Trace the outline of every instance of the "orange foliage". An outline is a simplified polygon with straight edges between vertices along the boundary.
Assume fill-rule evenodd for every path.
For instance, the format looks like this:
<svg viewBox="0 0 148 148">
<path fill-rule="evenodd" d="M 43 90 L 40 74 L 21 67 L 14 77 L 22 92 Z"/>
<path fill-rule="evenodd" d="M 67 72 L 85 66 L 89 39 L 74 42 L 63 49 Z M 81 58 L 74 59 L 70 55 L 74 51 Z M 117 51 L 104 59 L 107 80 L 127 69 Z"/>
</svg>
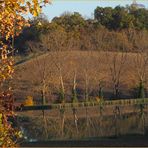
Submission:
<svg viewBox="0 0 148 148">
<path fill-rule="evenodd" d="M 14 70 L 13 65 L 14 62 L 13 57 L 13 53 L 14 51 L 13 46 L 13 42 L 14 36 L 18 35 L 22 30 L 22 28 L 28 24 L 27 20 L 23 17 L 24 14 L 29 13 L 29 12 L 35 16 L 37 16 L 41 11 L 42 6 L 43 6 L 50 1 L 47 0 L 0 0 L 0 56 L 1 54 L 0 61 L 0 85 L 1 85 L 7 80 L 11 78 L 12 78 Z M 13 102 L 11 88 L 9 85 L 8 91 L 2 92 L 0 92 L 0 147 L 14 147 L 16 144 L 14 137 L 18 137 L 19 136 L 19 132 L 13 129 L 9 123 L 7 121 L 7 117 L 11 115 L 13 115 Z M 33 100 L 30 98 L 28 101 L 29 104 L 33 104 Z"/>
<path fill-rule="evenodd" d="M 24 103 L 25 106 L 33 106 L 34 105 L 33 98 L 32 96 L 27 96 L 27 98 Z"/>
</svg>

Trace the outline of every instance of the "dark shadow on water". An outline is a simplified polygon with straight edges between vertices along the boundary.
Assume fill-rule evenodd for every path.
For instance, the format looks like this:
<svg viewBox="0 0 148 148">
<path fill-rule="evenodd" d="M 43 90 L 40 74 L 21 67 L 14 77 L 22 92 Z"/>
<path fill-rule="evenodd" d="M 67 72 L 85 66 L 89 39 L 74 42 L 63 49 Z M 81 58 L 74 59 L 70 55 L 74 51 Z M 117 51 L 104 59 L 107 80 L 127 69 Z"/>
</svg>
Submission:
<svg viewBox="0 0 148 148">
<path fill-rule="evenodd" d="M 101 138 L 96 137 L 81 139 L 83 140 L 55 140 L 47 141 L 29 142 L 25 142 L 20 145 L 23 147 L 83 147 L 81 146 L 86 147 L 100 147 L 104 146 L 111 147 L 118 146 L 139 147 L 148 146 L 148 139 L 147 141 L 148 136 L 147 134 L 145 135 L 133 134 L 135 135 L 124 135 L 119 137 L 115 137 Z"/>
</svg>

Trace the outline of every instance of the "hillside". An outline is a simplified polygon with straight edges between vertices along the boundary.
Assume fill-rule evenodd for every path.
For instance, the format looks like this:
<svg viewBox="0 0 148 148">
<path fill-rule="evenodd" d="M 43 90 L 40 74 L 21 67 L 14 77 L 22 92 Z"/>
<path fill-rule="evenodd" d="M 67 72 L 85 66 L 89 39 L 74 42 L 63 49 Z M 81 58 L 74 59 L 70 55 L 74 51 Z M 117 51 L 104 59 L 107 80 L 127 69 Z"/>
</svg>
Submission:
<svg viewBox="0 0 148 148">
<path fill-rule="evenodd" d="M 81 51 L 70 51 L 68 52 L 50 52 L 46 54 L 33 58 L 21 64 L 18 64 L 16 67 L 15 81 L 13 83 L 14 92 L 16 97 L 20 101 L 25 98 L 29 95 L 33 96 L 35 101 L 40 102 L 41 98 L 41 91 L 43 87 L 43 79 L 46 80 L 46 97 L 49 102 L 54 101 L 58 96 L 60 88 L 60 81 L 58 76 L 62 76 L 64 84 L 66 94 L 66 98 L 70 101 L 71 97 L 71 91 L 73 87 L 73 83 L 74 73 L 76 76 L 76 81 L 77 85 L 76 86 L 78 99 L 80 100 L 84 99 L 85 90 L 87 89 L 89 94 L 89 98 L 92 97 L 96 97 L 98 93 L 99 89 L 99 82 L 101 83 L 103 90 L 104 98 L 108 99 L 113 97 L 113 89 L 114 83 L 113 79 L 116 78 L 119 82 L 120 98 L 134 98 L 137 93 L 133 94 L 135 88 L 138 86 L 139 80 L 137 68 L 140 63 L 142 64 L 143 62 L 138 63 L 137 56 L 140 60 L 140 54 L 128 53 L 111 52 Z M 61 75 L 60 75 L 59 66 L 61 70 Z"/>
</svg>

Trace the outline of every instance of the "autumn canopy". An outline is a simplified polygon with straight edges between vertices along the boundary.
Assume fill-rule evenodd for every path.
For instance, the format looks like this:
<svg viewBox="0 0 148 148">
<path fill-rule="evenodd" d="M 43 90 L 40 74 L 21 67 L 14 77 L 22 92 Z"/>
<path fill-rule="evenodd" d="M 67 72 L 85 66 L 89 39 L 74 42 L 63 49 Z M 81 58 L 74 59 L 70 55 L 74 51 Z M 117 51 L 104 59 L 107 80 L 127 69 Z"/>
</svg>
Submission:
<svg viewBox="0 0 148 148">
<path fill-rule="evenodd" d="M 1 85 L 0 89 L 0 146 L 5 147 L 11 147 L 15 146 L 16 142 L 15 140 L 14 142 L 14 136 L 19 136 L 19 132 L 14 130 L 11 126 L 7 121 L 7 117 L 14 114 L 13 111 L 13 96 L 11 91 L 11 87 L 10 84 L 8 89 L 7 87 L 5 91 L 1 89 L 2 87 L 4 82 L 7 81 L 12 78 L 14 72 L 13 65 L 14 61 L 13 56 L 14 50 L 14 37 L 18 35 L 22 30 L 23 26 L 29 25 L 27 21 L 24 16 L 29 13 L 35 16 L 36 16 L 40 13 L 42 8 L 45 4 L 49 2 L 49 0 L 0 0 L 0 85 Z"/>
</svg>

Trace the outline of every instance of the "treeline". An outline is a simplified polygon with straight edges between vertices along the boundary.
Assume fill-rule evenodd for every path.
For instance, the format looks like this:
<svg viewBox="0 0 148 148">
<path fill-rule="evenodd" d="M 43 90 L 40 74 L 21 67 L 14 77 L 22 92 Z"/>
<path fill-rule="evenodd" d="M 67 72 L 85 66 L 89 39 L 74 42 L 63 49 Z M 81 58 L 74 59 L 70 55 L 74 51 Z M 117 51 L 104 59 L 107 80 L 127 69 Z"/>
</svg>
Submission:
<svg viewBox="0 0 148 148">
<path fill-rule="evenodd" d="M 127 51 L 134 52 L 148 47 L 148 43 L 146 41 L 148 37 L 148 10 L 143 8 L 138 8 L 130 6 L 131 7 L 122 7 L 118 6 L 114 8 L 108 7 L 104 8 L 98 6 L 94 11 L 94 19 L 84 19 L 78 12 L 70 13 L 64 13 L 59 17 L 55 17 L 50 23 L 48 20 L 43 14 L 36 18 L 30 20 L 31 27 L 25 28 L 20 36 L 16 38 L 15 43 L 17 49 L 22 49 L 18 52 L 21 54 L 28 54 L 31 52 L 42 52 L 60 50 L 64 51 L 65 50 L 96 50 L 123 51 Z"/>
</svg>

